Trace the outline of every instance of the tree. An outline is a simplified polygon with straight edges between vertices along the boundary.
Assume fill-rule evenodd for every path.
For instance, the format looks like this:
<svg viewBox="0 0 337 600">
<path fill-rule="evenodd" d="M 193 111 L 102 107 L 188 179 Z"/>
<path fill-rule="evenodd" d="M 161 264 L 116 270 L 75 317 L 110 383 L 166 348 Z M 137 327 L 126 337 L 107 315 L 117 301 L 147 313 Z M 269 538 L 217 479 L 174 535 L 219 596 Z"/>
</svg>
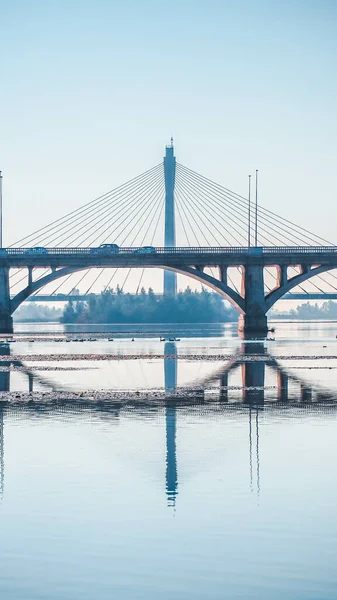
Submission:
<svg viewBox="0 0 337 600">
<path fill-rule="evenodd" d="M 79 302 L 74 306 L 73 302 L 68 303 L 64 310 L 62 321 L 66 323 L 165 323 L 173 322 L 180 323 L 201 323 L 233 321 L 237 320 L 237 312 L 231 307 L 226 307 L 222 298 L 217 294 L 203 289 L 201 293 L 188 287 L 185 291 L 181 291 L 175 296 L 156 296 L 151 288 L 147 292 L 142 288 L 140 294 L 133 295 L 123 292 L 118 286 L 116 291 L 110 289 L 103 292 L 98 296 L 91 295 L 87 302 Z"/>
</svg>

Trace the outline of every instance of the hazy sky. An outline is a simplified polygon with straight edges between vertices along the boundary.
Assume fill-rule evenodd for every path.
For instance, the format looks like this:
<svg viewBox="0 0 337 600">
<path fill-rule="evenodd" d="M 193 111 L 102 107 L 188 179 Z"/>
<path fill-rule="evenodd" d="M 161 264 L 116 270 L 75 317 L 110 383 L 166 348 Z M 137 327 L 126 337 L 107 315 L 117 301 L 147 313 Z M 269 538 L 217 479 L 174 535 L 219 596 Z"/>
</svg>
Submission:
<svg viewBox="0 0 337 600">
<path fill-rule="evenodd" d="M 260 201 L 266 206 L 335 242 L 337 138 L 336 114 L 337 98 L 337 2 L 333 0 L 123 0 L 15 0 L 1 3 L 1 38 L 0 42 L 1 84 L 0 104 L 1 112 L 0 165 L 4 175 L 4 209 L 5 243 L 10 243 L 24 234 L 75 208 L 160 162 L 170 135 L 174 134 L 177 159 L 184 164 L 241 193 L 246 193 L 247 174 L 257 168 L 260 172 Z"/>
</svg>

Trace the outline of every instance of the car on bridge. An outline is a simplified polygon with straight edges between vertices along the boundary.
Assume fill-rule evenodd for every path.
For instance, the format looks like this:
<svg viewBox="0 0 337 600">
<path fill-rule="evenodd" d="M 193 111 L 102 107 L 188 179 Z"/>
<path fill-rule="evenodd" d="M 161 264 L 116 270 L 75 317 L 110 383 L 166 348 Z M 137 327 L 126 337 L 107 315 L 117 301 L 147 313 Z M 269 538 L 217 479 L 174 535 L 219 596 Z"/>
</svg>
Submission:
<svg viewBox="0 0 337 600">
<path fill-rule="evenodd" d="M 93 254 L 115 254 L 119 253 L 120 249 L 118 245 L 114 243 L 113 244 L 109 243 L 105 244 L 103 244 L 98 247 L 92 248 L 90 249 L 90 253 Z"/>
<path fill-rule="evenodd" d="M 134 253 L 137 254 L 156 254 L 157 252 L 156 248 L 152 246 L 144 246 L 134 250 Z"/>
<path fill-rule="evenodd" d="M 27 255 L 33 255 L 40 254 L 38 255 L 44 254 L 48 254 L 48 250 L 44 247 L 32 247 L 24 250 L 24 254 Z"/>
</svg>

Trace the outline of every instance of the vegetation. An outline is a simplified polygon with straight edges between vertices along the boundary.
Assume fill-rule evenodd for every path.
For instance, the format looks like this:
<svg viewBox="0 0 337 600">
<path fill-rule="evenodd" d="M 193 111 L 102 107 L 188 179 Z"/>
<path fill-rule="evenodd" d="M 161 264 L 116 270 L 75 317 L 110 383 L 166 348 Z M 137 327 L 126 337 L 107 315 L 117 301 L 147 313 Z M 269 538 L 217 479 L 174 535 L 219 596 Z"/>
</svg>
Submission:
<svg viewBox="0 0 337 600">
<path fill-rule="evenodd" d="M 225 304 L 221 297 L 217 294 L 203 290 L 201 292 L 193 291 L 189 288 L 178 293 L 176 297 L 164 297 L 155 294 L 151 288 L 147 291 L 143 288 L 139 294 L 134 295 L 124 292 L 118 287 L 114 292 L 113 288 L 103 292 L 98 296 L 92 294 L 86 302 L 69 302 L 65 307 L 61 321 L 65 323 L 191 323 L 204 323 L 232 321 L 237 319 L 237 312 L 232 307 L 226 308 Z"/>
<path fill-rule="evenodd" d="M 304 303 L 296 308 L 291 310 L 287 312 L 281 313 L 274 312 L 270 315 L 274 318 L 289 318 L 302 320 L 319 319 L 326 320 L 330 320 L 337 319 L 337 303 L 333 301 L 326 301 L 322 305 L 314 304 L 309 303 L 311 302 Z"/>
<path fill-rule="evenodd" d="M 62 309 L 58 309 L 37 303 L 30 302 L 26 304 L 21 305 L 14 313 L 13 317 L 15 321 L 22 322 L 36 322 L 47 321 L 51 322 L 54 321 L 59 322 L 62 316 Z"/>
</svg>

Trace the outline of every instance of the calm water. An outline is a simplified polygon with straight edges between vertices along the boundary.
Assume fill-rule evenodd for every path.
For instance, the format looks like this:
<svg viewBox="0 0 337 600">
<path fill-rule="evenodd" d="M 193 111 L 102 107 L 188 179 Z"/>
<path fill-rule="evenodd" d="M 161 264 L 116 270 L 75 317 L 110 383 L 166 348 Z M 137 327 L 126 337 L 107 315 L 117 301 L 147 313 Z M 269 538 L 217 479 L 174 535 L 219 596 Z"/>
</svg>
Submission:
<svg viewBox="0 0 337 600">
<path fill-rule="evenodd" d="M 130 391 L 130 404 L 112 401 L 95 409 L 69 403 L 4 406 L 0 412 L 1 488 L 0 521 L 0 594 L 5 600 L 168 599 L 230 599 L 235 598 L 336 600 L 337 513 L 335 509 L 337 490 L 335 471 L 337 439 L 337 324 L 276 324 L 275 341 L 247 342 L 238 339 L 233 326 L 177 330 L 167 327 L 165 337 L 180 337 L 180 342 L 159 341 L 159 330 L 130 332 L 127 336 L 121 330 L 100 339 L 97 327 L 82 337 L 97 337 L 96 341 L 74 342 L 52 341 L 62 334 L 60 325 L 17 325 L 16 341 L 4 344 L 0 387 L 10 397 L 30 389 L 36 391 L 67 390 L 77 394 L 84 390 Z M 111 354 L 111 360 L 56 360 L 55 354 Z M 174 396 L 174 388 L 192 389 L 189 399 Z M 166 399 L 151 403 L 151 392 L 165 393 Z M 135 401 L 137 391 L 150 396 L 149 403 Z M 37 363 L 33 355 L 42 355 Z"/>
</svg>

